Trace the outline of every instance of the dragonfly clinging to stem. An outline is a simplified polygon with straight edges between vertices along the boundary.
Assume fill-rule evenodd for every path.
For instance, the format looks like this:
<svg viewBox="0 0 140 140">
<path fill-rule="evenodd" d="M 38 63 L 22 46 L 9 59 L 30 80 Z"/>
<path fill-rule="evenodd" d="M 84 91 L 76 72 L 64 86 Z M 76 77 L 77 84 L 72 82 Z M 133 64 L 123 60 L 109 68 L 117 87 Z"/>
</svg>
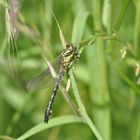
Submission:
<svg viewBox="0 0 140 140">
<path fill-rule="evenodd" d="M 60 65 L 59 69 L 56 79 L 56 81 L 52 94 L 47 107 L 45 110 L 44 122 L 47 123 L 48 123 L 50 117 L 52 113 L 52 111 L 54 100 L 58 90 L 60 82 L 62 78 L 65 74 L 68 74 L 68 72 L 71 68 L 78 60 L 80 56 L 80 54 L 79 54 L 77 49 L 76 46 L 71 43 L 67 44 L 65 49 L 62 52 L 59 58 L 59 67 Z M 31 81 L 31 84 L 29 81 L 28 88 L 29 88 L 36 83 L 36 80 L 32 80 L 34 81 Z"/>
<path fill-rule="evenodd" d="M 71 43 L 67 44 L 65 49 L 62 52 L 60 58 L 60 68 L 57 76 L 56 81 L 51 97 L 47 107 L 45 111 L 45 115 L 44 120 L 45 123 L 48 123 L 49 118 L 52 112 L 52 109 L 54 101 L 59 85 L 61 78 L 65 75 L 63 74 L 68 73 L 69 69 L 73 66 L 76 61 L 78 61 L 78 60 L 80 56 L 75 46 Z"/>
<path fill-rule="evenodd" d="M 48 105 L 45 110 L 44 121 L 46 123 L 48 123 L 50 117 L 52 113 L 52 111 L 54 100 L 58 90 L 60 82 L 62 78 L 66 73 L 67 75 L 69 71 L 73 66 L 78 61 L 80 57 L 81 52 L 82 54 L 83 46 L 85 46 L 92 45 L 96 40 L 99 36 L 102 36 L 102 34 L 99 35 L 91 36 L 89 39 L 81 41 L 78 45 L 77 43 L 77 47 L 73 44 L 72 43 L 68 43 L 65 48 L 61 53 L 57 64 L 59 67 L 57 72 L 57 76 L 55 78 L 56 80 L 54 88 L 48 104 Z M 44 72 L 43 73 L 36 77 L 28 83 L 27 88 L 33 90 L 31 89 L 38 85 L 42 78 L 44 80 L 46 75 L 51 74 L 51 69 L 49 73 L 48 70 Z"/>
</svg>

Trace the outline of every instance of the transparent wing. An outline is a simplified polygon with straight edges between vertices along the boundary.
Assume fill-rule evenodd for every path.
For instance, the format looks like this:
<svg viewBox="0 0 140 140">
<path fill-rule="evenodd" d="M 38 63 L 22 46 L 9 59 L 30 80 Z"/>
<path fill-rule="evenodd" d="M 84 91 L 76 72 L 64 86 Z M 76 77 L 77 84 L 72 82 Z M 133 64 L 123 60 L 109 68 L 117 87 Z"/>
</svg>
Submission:
<svg viewBox="0 0 140 140">
<path fill-rule="evenodd" d="M 40 89 L 48 88 L 50 84 L 51 85 L 55 80 L 55 78 L 53 78 L 51 74 L 49 69 L 46 70 L 37 76 L 33 78 L 33 79 L 29 81 L 27 85 L 27 89 L 32 91 Z M 59 58 L 56 63 L 52 65 L 52 66 L 56 73 L 58 73 L 60 67 Z"/>
</svg>

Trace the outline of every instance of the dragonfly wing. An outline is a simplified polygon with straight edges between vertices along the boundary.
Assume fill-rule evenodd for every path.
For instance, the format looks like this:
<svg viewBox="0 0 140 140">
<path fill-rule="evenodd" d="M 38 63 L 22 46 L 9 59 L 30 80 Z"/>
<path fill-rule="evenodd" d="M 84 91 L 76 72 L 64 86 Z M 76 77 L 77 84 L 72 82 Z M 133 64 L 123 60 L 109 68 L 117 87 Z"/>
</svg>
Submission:
<svg viewBox="0 0 140 140">
<path fill-rule="evenodd" d="M 46 74 L 49 73 L 47 71 L 49 70 L 46 70 L 46 71 L 35 77 L 31 80 L 29 81 L 27 85 L 27 89 L 31 91 L 36 90 L 41 88 L 45 88 L 46 85 L 46 88 L 48 84 L 53 80 L 51 76 L 51 75 Z"/>
<path fill-rule="evenodd" d="M 31 80 L 29 81 L 27 85 L 27 89 L 30 91 L 38 90 L 39 89 L 43 89 L 49 87 L 49 85 L 51 85 L 55 80 L 55 78 L 53 78 L 50 72 L 49 67 L 48 69 L 39 75 L 35 77 Z M 57 63 L 52 65 L 52 66 L 56 73 L 58 73 L 60 66 L 58 62 Z"/>
</svg>

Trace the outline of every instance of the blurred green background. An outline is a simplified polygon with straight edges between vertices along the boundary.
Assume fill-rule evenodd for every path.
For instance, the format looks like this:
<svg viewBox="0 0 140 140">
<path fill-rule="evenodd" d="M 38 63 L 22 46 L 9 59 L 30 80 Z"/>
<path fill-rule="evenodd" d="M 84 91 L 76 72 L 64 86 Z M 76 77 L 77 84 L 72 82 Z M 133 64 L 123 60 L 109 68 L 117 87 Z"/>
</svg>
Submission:
<svg viewBox="0 0 140 140">
<path fill-rule="evenodd" d="M 27 135 L 27 139 L 34 140 L 91 140 L 102 139 L 99 135 L 105 140 L 140 140 L 140 64 L 140 4 L 140 0 L 66 0 L 11 0 L 0 0 L 0 139 L 7 140 L 20 137 L 24 134 Z M 43 57 L 46 56 L 51 62 L 55 62 L 55 60 L 63 49 L 61 41 L 58 27 L 51 11 L 53 11 L 56 17 L 67 42 L 71 42 L 77 44 L 82 40 L 86 40 L 92 35 L 93 37 L 96 33 L 105 32 L 104 37 L 98 38 L 93 45 L 85 47 L 82 53 L 78 64 L 76 64 L 74 72 L 76 82 L 82 103 L 86 110 L 85 116 L 83 115 L 85 121 L 73 119 L 71 121 L 67 120 L 63 120 L 63 116 L 68 115 L 75 115 L 68 104 L 63 97 L 59 90 L 55 102 L 51 119 L 56 118 L 56 121 L 50 121 L 50 126 L 49 130 L 43 123 L 44 110 L 50 97 L 52 89 L 37 90 L 33 92 L 27 91 L 26 86 L 29 80 L 44 71 L 47 67 Z M 77 101 L 78 97 L 75 98 L 75 92 L 71 87 L 69 94 L 78 110 Z M 35 135 L 28 136 L 27 131 L 37 126 L 38 129 L 30 131 Z M 60 122 L 57 121 L 57 117 L 60 117 Z M 38 124 L 42 124 L 43 127 L 38 127 Z M 88 121 L 88 116 L 92 121 Z M 21 140 L 25 138 L 18 138 Z"/>
</svg>

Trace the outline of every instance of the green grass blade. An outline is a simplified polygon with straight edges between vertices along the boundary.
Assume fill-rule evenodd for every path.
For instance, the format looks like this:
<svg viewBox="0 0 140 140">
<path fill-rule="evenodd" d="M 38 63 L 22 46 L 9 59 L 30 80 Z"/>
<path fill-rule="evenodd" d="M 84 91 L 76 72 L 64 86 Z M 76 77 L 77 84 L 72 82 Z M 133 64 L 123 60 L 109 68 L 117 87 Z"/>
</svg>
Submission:
<svg viewBox="0 0 140 140">
<path fill-rule="evenodd" d="M 140 50 L 139 43 L 140 33 L 139 35 L 140 31 L 140 0 L 136 0 L 138 1 L 135 1 L 136 13 L 135 18 L 134 33 L 134 51 L 137 57 L 139 57 Z"/>
<path fill-rule="evenodd" d="M 72 71 L 70 71 L 70 76 L 73 90 L 74 94 L 75 97 L 80 111 L 80 113 L 93 132 L 97 138 L 99 140 L 103 140 L 102 136 L 100 134 L 94 125 L 89 117 L 81 100 L 79 92 L 77 86 L 74 76 Z M 77 14 L 77 18 L 76 16 L 73 29 L 72 38 L 73 39 L 71 39 L 74 44 L 78 43 L 78 41 L 79 43 L 81 39 L 83 34 L 86 21 L 88 14 L 86 11 L 85 13 L 81 14 Z"/>
<path fill-rule="evenodd" d="M 108 103 L 110 102 L 110 99 L 108 85 L 107 68 L 106 64 L 105 47 L 103 40 L 99 39 L 97 39 L 95 43 L 95 47 L 93 44 L 92 46 L 88 48 L 87 52 L 88 68 L 90 77 L 90 81 L 89 85 L 90 91 L 91 106 L 93 106 L 91 110 L 91 113 L 93 117 L 94 121 L 95 124 L 99 132 L 100 132 L 104 139 L 109 140 L 111 139 L 111 120 L 110 107 Z M 92 3 L 93 14 L 94 24 L 94 30 L 96 30 L 103 31 L 102 14 L 102 2 L 98 0 L 94 0 Z"/>
<path fill-rule="evenodd" d="M 122 6 L 121 10 L 119 14 L 118 18 L 114 27 L 116 31 L 118 31 L 121 25 L 124 18 L 129 5 L 131 0 L 125 0 L 123 5 Z"/>
<path fill-rule="evenodd" d="M 71 70 L 70 75 L 71 80 L 73 91 L 74 91 L 74 95 L 78 104 L 80 111 L 82 114 L 82 115 L 87 113 L 86 112 L 86 111 L 84 106 L 80 98 L 79 92 L 77 87 L 76 83 L 73 72 Z"/>
<path fill-rule="evenodd" d="M 140 96 L 140 88 L 132 81 L 127 77 L 125 73 L 124 74 L 121 70 L 120 71 L 118 67 L 114 66 L 115 69 L 121 77 L 129 86 L 130 88 L 131 86 L 132 90 L 134 90 L 135 93 L 139 96 Z"/>
<path fill-rule="evenodd" d="M 33 135 L 38 133 L 49 128 L 54 127 L 60 125 L 62 125 L 72 123 L 76 123 L 83 122 L 83 120 L 79 117 L 73 115 L 69 115 L 69 116 L 58 117 L 50 120 L 48 124 L 42 123 L 39 124 L 30 129 L 22 135 L 14 140 L 24 140 L 32 136 Z"/>
<path fill-rule="evenodd" d="M 115 32 L 118 32 L 122 23 L 123 20 L 126 14 L 128 7 L 130 3 L 130 0 L 125 0 L 122 6 L 121 10 L 117 19 L 116 23 L 113 28 L 115 29 Z M 108 52 L 111 52 L 116 41 L 115 40 L 111 40 L 113 41 L 110 41 L 108 49 Z"/>
<path fill-rule="evenodd" d="M 85 26 L 88 15 L 88 12 L 85 12 L 77 14 L 76 18 L 75 18 L 73 30 L 72 35 L 72 40 L 71 38 L 72 43 L 76 44 L 80 42 L 84 31 L 84 26 Z"/>
<path fill-rule="evenodd" d="M 70 76 L 72 85 L 72 86 L 74 93 L 74 95 L 78 104 L 80 112 L 85 121 L 89 126 L 97 138 L 99 140 L 103 140 L 102 136 L 100 134 L 93 123 L 92 122 L 88 115 L 82 102 L 80 98 L 80 96 L 76 83 L 74 76 L 71 70 Z"/>
</svg>

